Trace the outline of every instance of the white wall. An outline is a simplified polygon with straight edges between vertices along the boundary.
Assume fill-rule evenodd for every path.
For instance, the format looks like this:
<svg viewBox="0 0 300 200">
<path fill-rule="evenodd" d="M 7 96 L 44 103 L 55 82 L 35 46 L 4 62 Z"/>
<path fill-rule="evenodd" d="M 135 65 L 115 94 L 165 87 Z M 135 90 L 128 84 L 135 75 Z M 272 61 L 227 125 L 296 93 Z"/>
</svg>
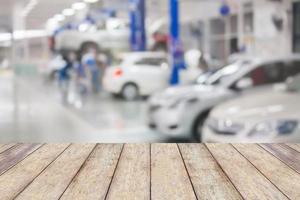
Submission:
<svg viewBox="0 0 300 200">
<path fill-rule="evenodd" d="M 254 41 L 255 43 L 254 48 L 254 52 L 259 55 L 266 56 L 277 56 L 283 55 L 290 54 L 292 49 L 291 44 L 292 46 L 292 32 L 291 19 L 289 15 L 291 8 L 291 0 L 283 0 L 282 3 L 278 2 L 274 2 L 267 0 L 254 0 Z M 277 15 L 283 19 L 283 30 L 277 30 L 272 20 L 272 16 Z"/>
</svg>

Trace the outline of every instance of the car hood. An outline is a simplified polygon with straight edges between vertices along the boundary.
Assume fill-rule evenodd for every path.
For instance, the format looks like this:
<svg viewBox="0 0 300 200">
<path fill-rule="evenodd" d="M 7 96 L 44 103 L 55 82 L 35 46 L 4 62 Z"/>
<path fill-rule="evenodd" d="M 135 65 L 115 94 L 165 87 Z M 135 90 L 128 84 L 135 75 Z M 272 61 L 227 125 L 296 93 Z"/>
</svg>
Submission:
<svg viewBox="0 0 300 200">
<path fill-rule="evenodd" d="M 225 95 L 229 93 L 229 90 L 225 88 L 219 86 L 199 85 L 189 85 L 187 86 L 180 86 L 172 87 L 168 88 L 162 92 L 158 93 L 157 93 L 150 98 L 150 103 L 153 104 L 166 104 L 164 103 L 175 101 L 179 99 L 192 97 L 196 97 L 200 99 L 213 98 L 219 96 Z"/>
<path fill-rule="evenodd" d="M 286 118 L 290 118 L 299 117 L 300 111 L 300 94 L 284 91 L 272 91 L 262 91 L 258 93 L 254 93 L 250 95 L 246 95 L 240 98 L 235 99 L 221 105 L 214 109 L 211 114 L 211 117 L 221 119 L 229 119 L 237 121 L 242 121 L 246 122 L 273 119 Z"/>
</svg>

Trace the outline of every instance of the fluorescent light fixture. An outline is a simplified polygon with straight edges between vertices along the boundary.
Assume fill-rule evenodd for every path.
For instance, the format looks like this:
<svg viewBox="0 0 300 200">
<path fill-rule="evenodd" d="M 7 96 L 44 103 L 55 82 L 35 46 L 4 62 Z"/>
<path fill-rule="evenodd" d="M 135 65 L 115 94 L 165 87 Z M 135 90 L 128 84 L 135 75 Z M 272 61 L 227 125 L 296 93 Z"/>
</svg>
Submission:
<svg viewBox="0 0 300 200">
<path fill-rule="evenodd" d="M 13 35 L 15 40 L 20 40 L 29 38 L 44 37 L 48 35 L 45 30 L 17 30 L 19 31 L 14 31 Z M 12 39 L 12 34 L 10 33 L 0 33 L 0 42 L 3 42 L 8 41 Z"/>
<path fill-rule="evenodd" d="M 84 2 L 89 3 L 95 3 L 99 1 L 100 0 L 84 0 Z"/>
<path fill-rule="evenodd" d="M 62 12 L 62 14 L 66 16 L 70 16 L 74 15 L 75 11 L 74 13 L 74 10 L 69 8 L 70 9 L 64 9 Z"/>
<path fill-rule="evenodd" d="M 54 19 L 57 21 L 63 21 L 65 18 L 65 16 L 60 14 L 58 14 L 54 16 Z"/>
<path fill-rule="evenodd" d="M 86 8 L 86 3 L 82 2 L 76 2 L 78 3 L 74 3 L 72 6 L 72 9 L 77 10 L 82 10 Z"/>
<path fill-rule="evenodd" d="M 38 3 L 38 0 L 30 0 L 29 2 L 25 7 L 22 13 L 21 12 L 21 16 L 26 17 L 35 7 Z"/>
</svg>

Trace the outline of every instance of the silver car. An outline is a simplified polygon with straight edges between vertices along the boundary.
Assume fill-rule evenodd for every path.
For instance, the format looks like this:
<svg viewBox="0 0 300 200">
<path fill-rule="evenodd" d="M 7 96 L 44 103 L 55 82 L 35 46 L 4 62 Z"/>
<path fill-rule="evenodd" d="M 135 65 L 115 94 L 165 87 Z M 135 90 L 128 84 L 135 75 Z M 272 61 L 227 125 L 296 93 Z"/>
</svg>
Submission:
<svg viewBox="0 0 300 200">
<path fill-rule="evenodd" d="M 285 84 L 267 88 L 217 106 L 211 113 L 204 126 L 202 136 L 204 142 L 239 143 L 245 142 L 250 143 L 273 143 L 300 142 L 300 92 L 300 76 L 293 78 Z"/>
<path fill-rule="evenodd" d="M 187 86 L 173 87 L 169 88 L 162 92 L 154 95 L 149 99 L 148 106 L 148 122 L 149 127 L 163 134 L 173 137 L 179 137 L 183 138 L 192 137 L 201 141 L 201 132 L 203 124 L 210 112 L 212 108 L 219 104 L 228 100 L 239 96 L 251 88 L 256 88 L 260 86 L 282 82 L 288 77 L 300 72 L 300 55 L 292 55 L 284 58 L 268 59 L 261 59 L 257 58 L 241 60 L 223 68 L 209 77 L 205 84 L 198 84 Z"/>
</svg>

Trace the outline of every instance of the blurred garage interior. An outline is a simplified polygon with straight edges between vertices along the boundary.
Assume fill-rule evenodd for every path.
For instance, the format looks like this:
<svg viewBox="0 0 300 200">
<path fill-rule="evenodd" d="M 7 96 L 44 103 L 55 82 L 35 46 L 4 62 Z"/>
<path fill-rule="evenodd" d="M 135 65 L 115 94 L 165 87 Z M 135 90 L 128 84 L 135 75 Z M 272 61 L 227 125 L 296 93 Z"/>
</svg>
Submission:
<svg viewBox="0 0 300 200">
<path fill-rule="evenodd" d="M 50 0 L 1 0 L 0 15 L 0 143 L 23 142 L 227 142 L 300 142 L 300 107 L 297 103 L 300 99 L 300 84 L 298 74 L 300 69 L 300 1 L 294 0 Z"/>
</svg>

